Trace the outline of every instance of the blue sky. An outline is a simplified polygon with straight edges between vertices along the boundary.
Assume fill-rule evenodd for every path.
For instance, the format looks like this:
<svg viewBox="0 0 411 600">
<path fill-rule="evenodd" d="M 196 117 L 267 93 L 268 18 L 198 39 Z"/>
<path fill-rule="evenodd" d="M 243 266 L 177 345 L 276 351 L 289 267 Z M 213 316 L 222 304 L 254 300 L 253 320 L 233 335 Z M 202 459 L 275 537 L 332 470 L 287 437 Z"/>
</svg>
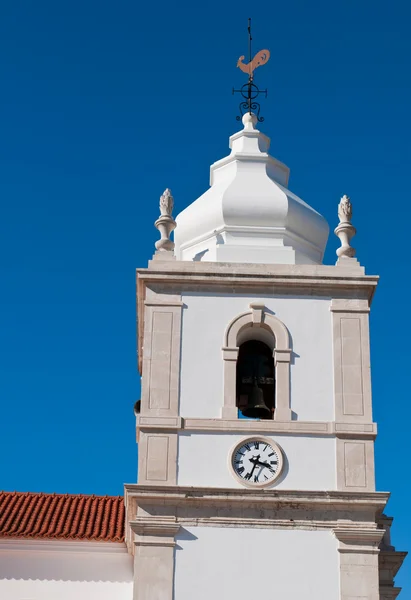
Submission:
<svg viewBox="0 0 411 600">
<path fill-rule="evenodd" d="M 159 196 L 167 185 L 173 189 L 177 213 L 207 189 L 209 164 L 227 154 L 228 135 L 236 131 L 237 99 L 231 96 L 231 88 L 242 84 L 244 76 L 235 66 L 238 56 L 247 52 L 246 17 L 253 17 L 254 49 L 270 48 L 272 60 L 255 74 L 258 82 L 270 90 L 263 104 L 264 132 L 272 138 L 271 153 L 291 167 L 290 188 L 323 214 L 333 228 L 337 224 L 336 207 L 342 193 L 351 195 L 358 234 L 352 241 L 368 273 L 382 275 L 371 316 L 374 417 L 380 426 L 376 450 L 378 490 L 392 490 L 388 513 L 395 515 L 394 540 L 399 549 L 410 547 L 411 531 L 408 513 L 410 491 L 409 444 L 410 403 L 408 399 L 411 325 L 407 313 L 409 301 L 409 204 L 411 72 L 410 5 L 404 1 L 373 1 L 257 3 L 210 0 L 202 4 L 150 3 L 65 0 L 39 2 L 7 0 L 0 5 L 0 68 L 1 92 L 0 177 L 1 216 L 0 223 L 0 385 L 2 417 L 0 488 L 21 490 L 120 494 L 123 482 L 136 480 L 136 456 L 133 405 L 139 394 L 135 336 L 135 267 L 146 265 L 154 250 Z M 407 564 L 397 582 L 408 586 L 401 597 L 411 599 L 411 576 Z M 325 261 L 333 264 L 338 240 L 331 234 Z"/>
</svg>

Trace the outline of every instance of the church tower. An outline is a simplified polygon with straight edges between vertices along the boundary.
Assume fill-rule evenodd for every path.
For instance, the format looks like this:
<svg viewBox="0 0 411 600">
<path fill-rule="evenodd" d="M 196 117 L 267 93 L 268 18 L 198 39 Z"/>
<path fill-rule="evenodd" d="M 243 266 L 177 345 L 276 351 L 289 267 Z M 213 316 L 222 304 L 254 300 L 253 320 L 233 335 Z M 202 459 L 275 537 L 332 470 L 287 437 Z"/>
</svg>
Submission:
<svg viewBox="0 0 411 600">
<path fill-rule="evenodd" d="M 257 129 L 257 117 L 247 112 L 243 118 L 243 129 L 230 137 L 231 154 L 211 166 L 210 189 L 173 219 L 173 199 L 168 189 L 161 198 L 157 249 L 147 268 L 137 270 L 139 372 L 142 376 L 142 396 L 137 408 L 137 437 L 139 445 L 138 483 L 125 485 L 127 545 L 134 558 L 134 600 L 190 600 L 270 598 L 285 600 L 393 600 L 400 593 L 392 581 L 406 554 L 394 550 L 389 537 L 391 519 L 383 513 L 389 494 L 375 491 L 374 444 L 377 429 L 372 417 L 369 333 L 369 312 L 378 277 L 366 275 L 349 243 L 354 233 L 350 201 L 345 195 L 338 206 L 339 224 L 335 231 L 341 242 L 336 265 L 322 265 L 329 227 L 323 217 L 288 189 L 289 168 L 268 154 L 270 139 Z M 175 228 L 174 243 L 169 239 Z"/>
</svg>

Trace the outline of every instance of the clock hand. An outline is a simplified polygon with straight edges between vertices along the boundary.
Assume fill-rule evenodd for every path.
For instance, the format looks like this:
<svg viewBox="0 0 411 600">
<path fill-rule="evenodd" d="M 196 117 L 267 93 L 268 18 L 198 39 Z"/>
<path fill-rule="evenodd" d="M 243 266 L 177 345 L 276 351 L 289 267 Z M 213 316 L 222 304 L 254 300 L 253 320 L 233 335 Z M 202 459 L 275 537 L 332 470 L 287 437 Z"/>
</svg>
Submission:
<svg viewBox="0 0 411 600">
<path fill-rule="evenodd" d="M 258 460 L 260 457 L 260 455 L 259 455 L 255 458 L 251 458 L 249 459 L 252 464 L 253 462 L 253 467 L 249 476 L 249 478 L 250 480 L 257 466 Z"/>
<path fill-rule="evenodd" d="M 272 469 L 271 465 L 270 465 L 267 463 L 260 462 L 258 459 L 253 461 L 250 458 L 250 461 L 256 463 L 254 464 L 259 465 L 270 469 L 270 470 Z"/>
<path fill-rule="evenodd" d="M 264 463 L 259 461 L 258 464 L 262 466 L 270 468 L 269 467 L 271 466 L 267 463 Z"/>
</svg>

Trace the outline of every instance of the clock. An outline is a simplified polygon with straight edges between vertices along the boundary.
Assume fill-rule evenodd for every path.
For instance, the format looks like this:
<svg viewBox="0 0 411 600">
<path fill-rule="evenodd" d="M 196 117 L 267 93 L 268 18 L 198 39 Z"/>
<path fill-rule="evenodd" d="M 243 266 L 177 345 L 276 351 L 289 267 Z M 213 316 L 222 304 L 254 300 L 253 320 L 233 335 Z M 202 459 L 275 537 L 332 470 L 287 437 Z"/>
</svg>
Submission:
<svg viewBox="0 0 411 600">
<path fill-rule="evenodd" d="M 231 453 L 230 462 L 231 469 L 236 479 L 246 486 L 259 488 L 271 485 L 280 475 L 283 467 L 283 454 L 279 446 L 270 439 L 259 437 L 253 437 L 244 440 L 237 444 Z"/>
</svg>

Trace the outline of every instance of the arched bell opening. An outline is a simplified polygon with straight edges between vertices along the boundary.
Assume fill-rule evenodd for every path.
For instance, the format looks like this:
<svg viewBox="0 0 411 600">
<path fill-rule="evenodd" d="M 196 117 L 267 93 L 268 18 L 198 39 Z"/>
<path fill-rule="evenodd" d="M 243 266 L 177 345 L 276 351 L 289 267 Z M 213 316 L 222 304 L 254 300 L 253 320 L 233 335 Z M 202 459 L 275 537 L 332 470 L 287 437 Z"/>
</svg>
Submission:
<svg viewBox="0 0 411 600">
<path fill-rule="evenodd" d="M 236 385 L 236 401 L 237 407 L 244 417 L 264 419 L 273 419 L 275 404 L 275 374 L 273 354 L 269 346 L 263 342 L 258 340 L 248 340 L 240 345 L 237 362 Z"/>
</svg>

